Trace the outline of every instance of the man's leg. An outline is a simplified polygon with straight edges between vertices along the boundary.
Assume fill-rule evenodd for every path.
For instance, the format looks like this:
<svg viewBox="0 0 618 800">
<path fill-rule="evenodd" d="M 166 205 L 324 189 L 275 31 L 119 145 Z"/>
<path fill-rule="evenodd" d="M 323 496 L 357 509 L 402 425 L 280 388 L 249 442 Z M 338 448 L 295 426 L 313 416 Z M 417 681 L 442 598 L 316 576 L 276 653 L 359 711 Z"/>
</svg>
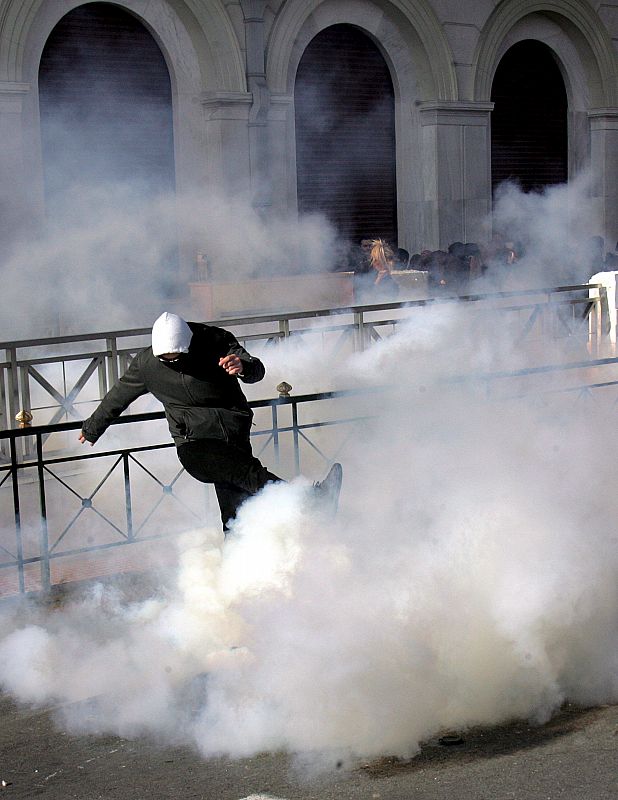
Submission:
<svg viewBox="0 0 618 800">
<path fill-rule="evenodd" d="M 250 496 L 254 494 L 271 481 L 280 482 L 280 478 L 267 470 L 252 454 L 250 444 L 243 442 L 238 445 L 217 439 L 205 439 L 186 443 L 178 448 L 178 458 L 187 472 L 201 482 L 214 484 L 221 511 L 224 530 L 228 529 L 226 524 L 235 516 L 237 508 Z"/>
<path fill-rule="evenodd" d="M 228 483 L 215 483 L 214 487 L 219 505 L 224 532 L 229 531 L 229 524 L 235 517 L 238 509 L 248 498 L 253 495 Z"/>
</svg>

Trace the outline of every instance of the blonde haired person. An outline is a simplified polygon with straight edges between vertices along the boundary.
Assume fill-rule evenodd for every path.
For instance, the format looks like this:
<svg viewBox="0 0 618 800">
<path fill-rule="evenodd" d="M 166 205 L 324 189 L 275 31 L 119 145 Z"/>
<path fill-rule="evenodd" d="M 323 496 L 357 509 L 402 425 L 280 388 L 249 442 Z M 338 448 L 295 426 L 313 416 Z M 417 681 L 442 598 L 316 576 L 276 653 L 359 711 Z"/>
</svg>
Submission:
<svg viewBox="0 0 618 800">
<path fill-rule="evenodd" d="M 364 269 L 355 270 L 354 293 L 356 302 L 366 304 L 393 302 L 397 300 L 399 289 L 391 274 L 395 260 L 394 251 L 384 239 L 378 238 L 362 241 L 361 248 L 365 255 Z"/>
</svg>

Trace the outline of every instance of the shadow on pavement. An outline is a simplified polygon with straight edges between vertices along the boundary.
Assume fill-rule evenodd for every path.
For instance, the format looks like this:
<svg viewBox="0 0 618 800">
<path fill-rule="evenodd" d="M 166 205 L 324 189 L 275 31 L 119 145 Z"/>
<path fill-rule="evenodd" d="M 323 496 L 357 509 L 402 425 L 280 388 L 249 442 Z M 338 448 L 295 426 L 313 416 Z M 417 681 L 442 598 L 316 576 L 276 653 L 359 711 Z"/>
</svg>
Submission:
<svg viewBox="0 0 618 800">
<path fill-rule="evenodd" d="M 475 727 L 459 732 L 449 732 L 448 738 L 459 739 L 461 743 L 446 745 L 439 741 L 445 734 L 434 738 L 423 744 L 420 753 L 412 759 L 400 759 L 396 757 L 384 757 L 364 765 L 361 769 L 369 777 L 384 778 L 394 774 L 409 773 L 435 766 L 465 764 L 515 753 L 538 747 L 578 731 L 582 731 L 597 719 L 602 712 L 601 708 L 583 708 L 570 704 L 566 704 L 547 724 L 534 725 L 521 720 L 495 727 Z"/>
</svg>

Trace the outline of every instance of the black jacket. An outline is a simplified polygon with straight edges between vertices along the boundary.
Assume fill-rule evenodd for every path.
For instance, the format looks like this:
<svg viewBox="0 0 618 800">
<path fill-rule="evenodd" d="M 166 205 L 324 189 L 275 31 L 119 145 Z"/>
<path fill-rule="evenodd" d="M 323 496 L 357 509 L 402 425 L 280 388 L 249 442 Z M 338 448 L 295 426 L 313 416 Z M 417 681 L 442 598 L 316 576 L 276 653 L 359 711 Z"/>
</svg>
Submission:
<svg viewBox="0 0 618 800">
<path fill-rule="evenodd" d="M 182 355 L 180 361 L 174 364 L 163 363 L 154 355 L 150 347 L 138 352 L 125 373 L 106 395 L 90 418 L 83 423 L 82 431 L 88 442 L 95 442 L 107 428 L 130 404 L 143 394 L 150 392 L 163 404 L 172 437 L 178 446 L 192 440 L 214 438 L 230 441 L 248 440 L 253 414 L 241 389 L 237 377 L 228 375 L 218 363 L 220 358 L 230 354 L 239 356 L 243 364 L 242 380 L 250 384 L 261 380 L 266 372 L 262 362 L 248 353 L 229 331 L 199 323 L 188 323 L 193 333 L 188 353 Z"/>
</svg>

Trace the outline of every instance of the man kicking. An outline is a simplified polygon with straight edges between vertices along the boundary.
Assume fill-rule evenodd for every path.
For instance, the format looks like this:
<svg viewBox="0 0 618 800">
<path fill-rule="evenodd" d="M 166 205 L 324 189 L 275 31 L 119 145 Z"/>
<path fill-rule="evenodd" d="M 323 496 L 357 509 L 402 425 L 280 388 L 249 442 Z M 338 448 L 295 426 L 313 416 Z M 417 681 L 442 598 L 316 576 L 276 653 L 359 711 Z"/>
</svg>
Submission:
<svg viewBox="0 0 618 800">
<path fill-rule="evenodd" d="M 105 396 L 95 411 L 83 424 L 79 441 L 94 444 L 115 418 L 140 396 L 150 392 L 162 403 L 179 460 L 187 472 L 201 482 L 214 484 L 225 532 L 242 502 L 272 481 L 277 482 L 283 480 L 272 473 L 251 453 L 250 435 L 253 413 L 238 382 L 255 383 L 264 378 L 265 368 L 261 361 L 250 355 L 228 330 L 200 323 L 187 322 L 175 314 L 165 312 L 153 323 L 152 345 L 137 354 L 124 374 Z M 332 511 L 336 510 L 342 477 L 342 465 L 335 463 L 324 480 L 313 485 L 316 497 Z"/>
</svg>

